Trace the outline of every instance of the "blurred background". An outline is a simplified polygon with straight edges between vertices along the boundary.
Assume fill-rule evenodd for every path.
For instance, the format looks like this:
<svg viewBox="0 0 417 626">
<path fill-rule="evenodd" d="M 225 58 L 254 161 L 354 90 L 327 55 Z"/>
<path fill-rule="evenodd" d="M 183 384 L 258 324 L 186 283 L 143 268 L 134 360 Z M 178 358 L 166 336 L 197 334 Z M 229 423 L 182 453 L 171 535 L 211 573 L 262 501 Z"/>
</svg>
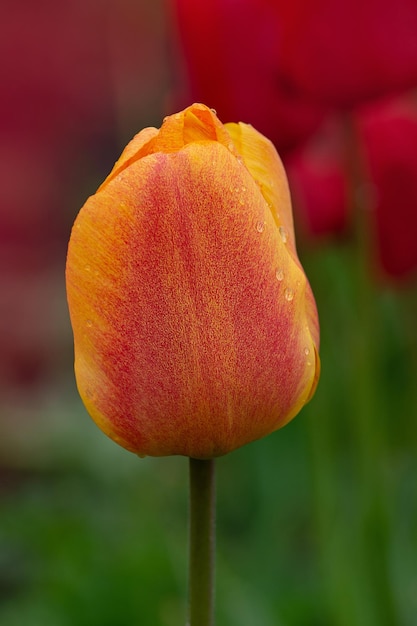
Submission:
<svg viewBox="0 0 417 626">
<path fill-rule="evenodd" d="M 187 579 L 187 459 L 139 459 L 108 441 L 88 417 L 75 388 L 71 329 L 67 312 L 64 278 L 66 248 L 73 220 L 87 197 L 95 191 L 130 138 L 144 126 L 160 126 L 163 116 L 199 100 L 216 109 L 221 120 L 250 122 L 273 141 L 286 165 L 293 197 L 299 253 L 315 293 L 321 321 L 322 377 L 315 398 L 291 424 L 269 437 L 218 460 L 217 624 L 227 626 L 416 626 L 417 616 L 417 5 L 415 0 L 232 0 L 86 0 L 58 1 L 4 0 L 0 28 L 0 152 L 0 623 L 5 626 L 125 626 L 132 624 L 172 626 L 185 623 Z"/>
</svg>

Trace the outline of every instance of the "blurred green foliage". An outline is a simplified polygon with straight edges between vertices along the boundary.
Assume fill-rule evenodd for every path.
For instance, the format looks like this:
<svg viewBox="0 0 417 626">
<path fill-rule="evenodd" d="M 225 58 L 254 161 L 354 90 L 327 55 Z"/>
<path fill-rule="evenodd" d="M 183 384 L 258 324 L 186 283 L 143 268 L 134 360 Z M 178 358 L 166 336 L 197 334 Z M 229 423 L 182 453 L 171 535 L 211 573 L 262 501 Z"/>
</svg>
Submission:
<svg viewBox="0 0 417 626">
<path fill-rule="evenodd" d="M 303 261 L 317 299 L 322 329 L 322 376 L 316 396 L 293 422 L 273 435 L 217 460 L 218 495 L 216 612 L 218 626 L 414 626 L 417 613 L 417 342 L 416 331 L 417 295 L 410 290 L 399 293 L 372 283 L 353 247 L 335 245 L 304 253 Z M 185 458 L 139 459 L 107 440 L 86 415 L 71 379 L 44 402 L 25 408 L 3 407 L 0 436 L 1 492 L 0 531 L 0 623 L 4 626 L 173 626 L 185 623 L 187 583 L 187 528 L 188 464 Z"/>
</svg>

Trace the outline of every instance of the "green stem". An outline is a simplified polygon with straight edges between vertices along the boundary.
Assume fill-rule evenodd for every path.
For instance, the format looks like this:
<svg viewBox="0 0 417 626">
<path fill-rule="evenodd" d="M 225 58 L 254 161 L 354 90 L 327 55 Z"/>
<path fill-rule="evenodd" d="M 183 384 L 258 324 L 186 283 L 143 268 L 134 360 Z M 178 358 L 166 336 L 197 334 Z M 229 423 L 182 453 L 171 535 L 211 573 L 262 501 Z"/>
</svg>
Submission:
<svg viewBox="0 0 417 626">
<path fill-rule="evenodd" d="M 214 576 L 215 554 L 215 463 L 214 459 L 208 460 L 199 460 L 190 458 L 190 508 L 189 539 L 189 615 L 188 626 L 214 626 Z"/>
</svg>

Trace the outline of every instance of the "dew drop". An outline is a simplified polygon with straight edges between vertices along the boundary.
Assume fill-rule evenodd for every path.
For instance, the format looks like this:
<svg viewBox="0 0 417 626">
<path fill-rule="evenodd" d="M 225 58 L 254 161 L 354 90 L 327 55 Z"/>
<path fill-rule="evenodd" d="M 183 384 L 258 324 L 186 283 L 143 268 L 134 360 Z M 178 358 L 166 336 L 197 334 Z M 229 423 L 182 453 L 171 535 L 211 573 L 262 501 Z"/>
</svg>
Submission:
<svg viewBox="0 0 417 626">
<path fill-rule="evenodd" d="M 212 108 L 210 110 L 213 114 L 217 116 L 217 112 L 216 109 Z"/>
<path fill-rule="evenodd" d="M 279 228 L 279 232 L 281 239 L 284 244 L 287 243 L 288 237 L 287 231 L 286 231 L 284 227 L 280 226 Z"/>
<path fill-rule="evenodd" d="M 307 357 L 310 353 L 310 349 L 307 347 L 305 347 L 304 349 L 304 353 Z"/>
<path fill-rule="evenodd" d="M 284 293 L 286 301 L 292 301 L 294 297 L 294 293 L 292 289 L 290 288 L 286 288 Z"/>
<path fill-rule="evenodd" d="M 264 231 L 265 227 L 265 222 L 261 221 L 258 221 L 256 225 L 256 230 L 260 233 L 262 233 Z"/>
<path fill-rule="evenodd" d="M 276 270 L 276 279 L 281 282 L 282 281 L 284 277 L 284 273 L 282 269 L 283 268 L 280 268 Z"/>
<path fill-rule="evenodd" d="M 90 327 L 94 324 L 93 323 L 91 319 L 87 319 L 86 323 L 88 327 Z"/>
<path fill-rule="evenodd" d="M 243 198 L 241 198 L 239 199 L 239 203 L 242 207 L 245 203 L 245 202 Z"/>
<path fill-rule="evenodd" d="M 91 268 L 92 267 L 88 264 L 85 265 L 85 270 L 88 272 L 90 272 Z"/>
</svg>

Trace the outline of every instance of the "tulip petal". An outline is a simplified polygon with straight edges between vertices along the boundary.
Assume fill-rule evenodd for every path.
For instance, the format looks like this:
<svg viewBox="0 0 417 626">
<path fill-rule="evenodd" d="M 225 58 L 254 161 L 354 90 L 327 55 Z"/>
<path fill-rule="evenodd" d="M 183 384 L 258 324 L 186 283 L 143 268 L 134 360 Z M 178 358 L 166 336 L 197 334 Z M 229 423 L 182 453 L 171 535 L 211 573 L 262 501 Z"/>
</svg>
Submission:
<svg viewBox="0 0 417 626">
<path fill-rule="evenodd" d="M 246 165 L 252 175 L 257 182 L 264 197 L 272 212 L 277 225 L 288 239 L 289 248 L 295 250 L 295 239 L 290 197 L 287 179 L 283 165 L 272 143 L 250 125 L 242 123 L 230 123 L 225 125 Z"/>
<path fill-rule="evenodd" d="M 175 152 L 157 152 L 129 162 L 129 166 L 118 170 L 84 206 L 74 225 L 67 260 L 67 290 L 75 341 L 75 365 L 78 388 L 89 413 L 105 433 L 126 448 L 141 455 L 181 454 L 198 458 L 218 456 L 272 432 L 290 420 L 313 394 L 318 378 L 317 338 L 312 339 L 310 289 L 302 268 L 289 253 L 264 194 L 268 186 L 261 187 L 230 147 L 227 131 L 223 142 L 199 140 L 199 123 L 189 114 L 183 124 L 193 141 Z M 279 201 L 279 214 L 288 214 L 286 191 Z M 171 145 L 177 145 L 176 131 L 170 135 Z M 150 138 L 154 150 L 160 137 Z"/>
<path fill-rule="evenodd" d="M 214 111 L 203 104 L 194 104 L 181 112 L 166 118 L 160 129 L 149 127 L 142 130 L 128 144 L 106 179 L 99 188 L 100 189 L 117 176 L 120 172 L 128 167 L 135 161 L 145 156 L 159 152 L 168 153 L 179 151 L 185 144 L 205 140 L 218 141 L 228 146 L 233 153 L 237 154 L 231 139 L 224 126 L 218 119 Z"/>
<path fill-rule="evenodd" d="M 243 158 L 246 166 L 257 183 L 266 202 L 271 211 L 279 232 L 294 262 L 302 267 L 297 255 L 293 220 L 289 188 L 286 174 L 282 162 L 271 141 L 270 141 L 250 125 L 242 123 L 229 123 L 224 125 L 231 136 L 239 153 Z M 310 285 L 307 280 L 306 291 L 306 313 L 308 321 L 317 350 L 319 346 L 319 335 L 318 316 L 315 301 Z M 316 358 L 319 365 L 318 353 Z"/>
<path fill-rule="evenodd" d="M 131 163 L 148 154 L 151 148 L 153 138 L 159 133 L 158 129 L 151 127 L 149 127 L 144 129 L 133 138 L 128 144 L 115 164 L 112 170 L 100 187 L 99 190 L 103 188 L 108 182 L 116 177 L 122 170 L 127 168 Z"/>
</svg>

